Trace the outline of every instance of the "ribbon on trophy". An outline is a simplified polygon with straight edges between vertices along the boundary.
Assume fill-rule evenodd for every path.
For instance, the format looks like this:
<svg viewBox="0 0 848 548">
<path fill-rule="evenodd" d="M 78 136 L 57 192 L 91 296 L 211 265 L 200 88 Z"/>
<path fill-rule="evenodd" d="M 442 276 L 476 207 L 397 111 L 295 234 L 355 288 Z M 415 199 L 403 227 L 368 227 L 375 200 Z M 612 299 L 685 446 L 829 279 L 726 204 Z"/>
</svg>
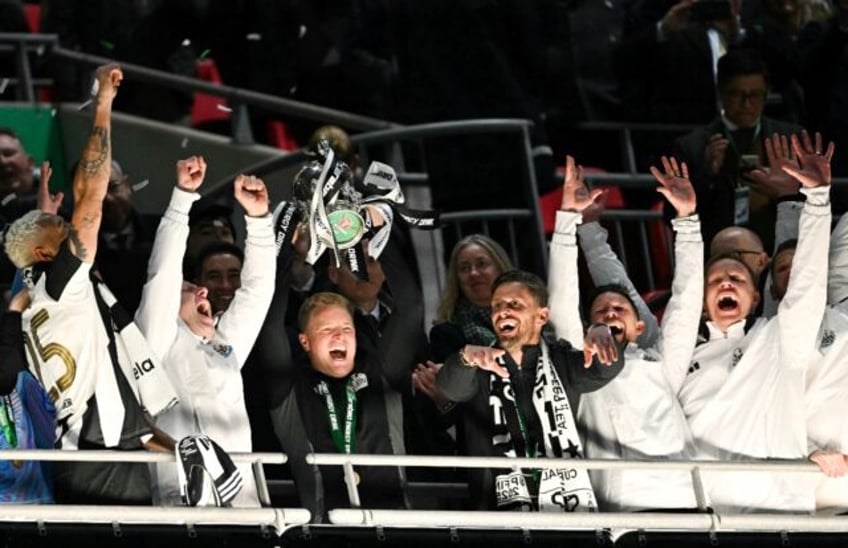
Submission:
<svg viewBox="0 0 848 548">
<path fill-rule="evenodd" d="M 326 140 L 318 144 L 317 156 L 322 160 L 313 160 L 303 167 L 294 179 L 293 198 L 306 219 L 311 237 L 305 261 L 313 265 L 325 251 L 331 250 L 337 266 L 344 264 L 352 274 L 363 280 L 368 280 L 365 253 L 359 243 L 367 235 L 369 239 L 368 255 L 378 259 L 388 242 L 396 212 L 409 225 L 424 229 L 438 228 L 438 216 L 435 212 L 418 210 L 407 207 L 395 171 L 387 164 L 371 162 L 359 192 L 354 186 L 353 175 L 348 165 L 338 159 Z M 382 217 L 382 224 L 375 222 L 374 213 Z"/>
<path fill-rule="evenodd" d="M 278 259 L 278 265 L 289 265 L 295 254 L 293 236 L 300 222 L 302 215 L 297 203 L 291 201 L 281 203 L 274 213 L 275 224 L 274 224 L 276 252 Z M 282 267 L 287 270 L 288 266 Z"/>
<path fill-rule="evenodd" d="M 438 212 L 413 209 L 405 205 L 405 199 L 394 169 L 390 165 L 375 161 L 370 164 L 362 183 L 363 190 L 366 194 L 362 200 L 363 204 L 376 208 L 380 213 L 385 221 L 384 225 L 373 232 L 369 245 L 369 253 L 374 257 L 379 257 L 388 242 L 395 211 L 408 224 L 417 228 L 430 230 L 438 228 Z"/>
</svg>

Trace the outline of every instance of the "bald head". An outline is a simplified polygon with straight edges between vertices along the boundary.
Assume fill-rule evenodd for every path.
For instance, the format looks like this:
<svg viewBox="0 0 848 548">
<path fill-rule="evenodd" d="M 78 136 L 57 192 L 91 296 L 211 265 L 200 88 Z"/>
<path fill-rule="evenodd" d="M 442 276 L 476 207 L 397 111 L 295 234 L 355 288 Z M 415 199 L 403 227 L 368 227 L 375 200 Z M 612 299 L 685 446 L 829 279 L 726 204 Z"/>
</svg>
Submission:
<svg viewBox="0 0 848 548">
<path fill-rule="evenodd" d="M 710 244 L 710 257 L 726 254 L 735 255 L 747 265 L 758 277 L 768 263 L 769 256 L 764 250 L 761 238 L 753 231 L 744 227 L 733 226 L 722 229 L 714 236 Z"/>
</svg>

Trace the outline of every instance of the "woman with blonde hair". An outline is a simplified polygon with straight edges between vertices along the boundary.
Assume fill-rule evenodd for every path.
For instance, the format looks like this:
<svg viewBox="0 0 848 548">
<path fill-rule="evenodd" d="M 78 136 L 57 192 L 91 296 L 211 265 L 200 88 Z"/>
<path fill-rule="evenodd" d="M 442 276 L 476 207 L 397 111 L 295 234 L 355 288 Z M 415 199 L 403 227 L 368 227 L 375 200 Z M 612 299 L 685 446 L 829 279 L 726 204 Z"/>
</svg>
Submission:
<svg viewBox="0 0 848 548">
<path fill-rule="evenodd" d="M 490 237 L 482 234 L 473 234 L 462 239 L 454 246 L 448 265 L 445 288 L 437 309 L 435 324 L 430 333 L 431 355 L 437 362 L 466 344 L 490 345 L 495 341 L 491 320 L 490 304 L 492 284 L 497 276 L 515 268 L 503 247 Z"/>
<path fill-rule="evenodd" d="M 496 339 L 491 319 L 491 298 L 493 281 L 501 274 L 515 268 L 503 247 L 490 237 L 482 234 L 473 234 L 463 238 L 456 243 L 451 253 L 447 269 L 446 283 L 429 336 L 430 342 L 430 361 L 418 365 L 412 376 L 414 389 L 430 398 L 439 411 L 438 425 L 445 429 L 457 422 L 457 439 L 463 440 L 466 427 L 462 412 L 458 416 L 452 412 L 455 403 L 447 399 L 436 384 L 437 373 L 447 356 L 457 352 L 467 344 L 492 345 Z M 423 416 L 432 416 L 426 409 L 419 412 Z"/>
</svg>

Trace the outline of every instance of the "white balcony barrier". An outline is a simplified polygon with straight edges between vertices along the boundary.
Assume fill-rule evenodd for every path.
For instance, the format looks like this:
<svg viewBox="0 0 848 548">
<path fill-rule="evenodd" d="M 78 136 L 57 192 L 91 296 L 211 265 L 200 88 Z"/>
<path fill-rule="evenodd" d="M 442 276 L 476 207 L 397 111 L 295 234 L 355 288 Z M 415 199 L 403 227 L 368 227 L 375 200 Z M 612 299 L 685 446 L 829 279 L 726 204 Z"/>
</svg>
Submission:
<svg viewBox="0 0 848 548">
<path fill-rule="evenodd" d="M 673 513 L 651 512 L 629 513 L 549 513 L 429 511 L 361 509 L 353 470 L 353 466 L 396 466 L 476 468 L 538 468 L 563 466 L 563 460 L 542 458 L 477 457 L 309 454 L 306 462 L 317 465 L 343 466 L 352 508 L 330 510 L 329 521 L 335 525 L 375 527 L 454 527 L 500 529 L 533 529 L 588 530 L 611 529 L 620 533 L 629 529 L 668 531 L 708 532 L 712 533 L 736 531 L 755 532 L 848 532 L 848 516 L 824 516 L 789 514 L 719 514 L 708 510 L 700 476 L 701 471 L 742 471 L 754 474 L 766 472 L 821 473 L 816 465 L 806 461 L 770 460 L 726 461 L 657 461 L 576 459 L 566 461 L 569 467 L 580 469 L 632 470 L 637 469 L 688 470 L 692 474 L 695 493 L 701 513 Z"/>
<path fill-rule="evenodd" d="M 37 524 L 46 531 L 50 524 L 110 524 L 118 531 L 121 525 L 167 525 L 184 526 L 190 529 L 196 526 L 229 526 L 252 527 L 272 531 L 280 537 L 289 526 L 308 524 L 312 516 L 308 510 L 300 508 L 233 508 L 67 505 L 0 505 L 0 521 Z M 144 451 L 123 451 L 103 450 L 69 451 L 43 449 L 25 450 L 7 450 L 0 450 L 0 460 L 29 460 L 52 461 L 160 463 L 175 462 L 175 455 L 167 453 Z M 248 462 L 256 464 L 284 464 L 287 460 L 286 455 L 279 453 L 229 453 L 234 462 Z M 267 501 L 267 490 L 260 466 L 255 466 L 261 497 L 264 490 Z"/>
<path fill-rule="evenodd" d="M 432 528 L 587 530 L 609 529 L 620 532 L 635 529 L 641 530 L 691 532 L 848 532 L 848 516 L 824 516 L 789 514 L 721 514 L 709 512 L 677 513 L 646 512 L 642 513 L 543 513 L 418 510 L 384 510 L 359 508 L 359 497 L 353 473 L 353 466 L 408 466 L 438 468 L 534 468 L 564 465 L 561 459 L 392 455 L 309 454 L 306 458 L 309 464 L 344 468 L 352 508 L 329 510 L 329 520 L 333 525 L 349 527 L 409 527 Z M 191 527 L 206 525 L 253 526 L 283 534 L 287 528 L 309 523 L 310 512 L 301 508 L 213 508 L 46 505 L 0 505 L 0 521 L 36 523 L 46 528 L 50 523 L 111 524 L 118 529 L 122 524 L 167 525 Z M 820 473 L 816 465 L 802 461 L 753 460 L 749 461 L 667 461 L 579 460 L 568 460 L 568 466 L 581 469 L 642 469 L 689 470 L 693 476 L 693 487 L 702 507 L 706 511 L 700 471 L 722 471 Z M 75 461 L 171 462 L 175 458 L 168 453 L 110 451 L 0 450 L 0 459 L 20 460 Z M 287 462 L 286 456 L 278 453 L 235 453 L 230 456 L 237 462 L 276 464 Z"/>
</svg>

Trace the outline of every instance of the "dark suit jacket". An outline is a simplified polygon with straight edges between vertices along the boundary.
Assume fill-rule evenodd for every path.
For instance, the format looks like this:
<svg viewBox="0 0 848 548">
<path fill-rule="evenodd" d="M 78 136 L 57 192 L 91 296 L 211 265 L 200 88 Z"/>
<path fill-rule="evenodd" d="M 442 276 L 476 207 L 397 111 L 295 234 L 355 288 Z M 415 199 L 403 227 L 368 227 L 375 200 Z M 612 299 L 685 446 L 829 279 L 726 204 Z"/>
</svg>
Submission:
<svg viewBox="0 0 848 548">
<path fill-rule="evenodd" d="M 677 0 L 636 0 L 627 7 L 622 38 L 614 58 L 614 66 L 619 79 L 624 111 L 631 119 L 654 123 L 706 123 L 717 114 L 717 101 L 710 44 L 705 26 L 694 23 L 681 32 L 669 32 L 661 42 L 657 40 L 657 23 Z M 745 38 L 728 47 L 759 47 L 760 34 L 753 28 L 746 28 Z"/>
<path fill-rule="evenodd" d="M 674 154 L 677 159 L 686 162 L 689 168 L 690 177 L 696 192 L 702 227 L 702 232 L 707 249 L 713 236 L 721 229 L 734 224 L 735 188 L 740 182 L 739 166 L 739 154 L 733 146 L 728 147 L 723 167 L 716 176 L 707 175 L 705 156 L 705 150 L 711 135 L 726 132 L 721 118 L 716 118 L 708 125 L 698 128 L 676 140 L 674 144 Z M 748 226 L 757 232 L 762 238 L 766 251 L 773 249 L 776 203 L 772 202 L 758 215 L 753 215 L 749 220 Z M 762 154 L 762 139 L 775 133 L 787 135 L 801 132 L 801 126 L 763 117 L 759 137 L 760 144 L 756 149 L 761 155 L 761 164 L 765 164 Z"/>
<path fill-rule="evenodd" d="M 139 305 L 142 289 L 147 279 L 147 269 L 153 243 L 160 216 L 140 214 L 133 209 L 132 220 L 134 231 L 134 238 L 131 246 L 126 249 L 118 249 L 108 245 L 102 233 L 100 234 L 96 260 L 96 265 L 101 276 L 123 307 L 132 315 Z"/>
</svg>

